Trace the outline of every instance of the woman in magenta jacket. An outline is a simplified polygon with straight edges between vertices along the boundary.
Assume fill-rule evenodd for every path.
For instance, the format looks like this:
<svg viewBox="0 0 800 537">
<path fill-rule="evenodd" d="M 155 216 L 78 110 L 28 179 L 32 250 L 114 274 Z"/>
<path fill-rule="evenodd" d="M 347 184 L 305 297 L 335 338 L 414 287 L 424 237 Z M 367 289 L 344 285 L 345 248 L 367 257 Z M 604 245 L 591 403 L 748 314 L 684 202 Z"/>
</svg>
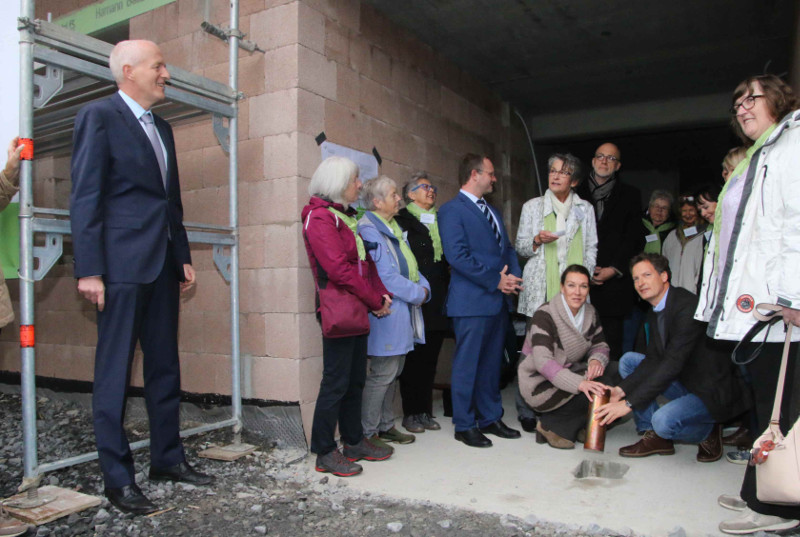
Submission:
<svg viewBox="0 0 800 537">
<path fill-rule="evenodd" d="M 323 340 L 323 375 L 312 424 L 311 451 L 317 455 L 316 470 L 342 476 L 356 475 L 363 470 L 354 460 L 383 460 L 391 457 L 392 450 L 374 445 L 364 438 L 361 422 L 361 403 L 366 371 L 367 336 L 370 330 L 369 315 L 384 317 L 390 313 L 391 295 L 382 284 L 373 261 L 366 253 L 366 245 L 357 232 L 355 212 L 349 205 L 358 199 L 361 184 L 356 164 L 344 157 L 330 157 L 321 163 L 313 175 L 309 187 L 310 201 L 302 210 L 303 236 L 317 291 L 317 316 L 322 326 Z M 344 446 L 340 452 L 334 437 L 337 421 Z"/>
</svg>

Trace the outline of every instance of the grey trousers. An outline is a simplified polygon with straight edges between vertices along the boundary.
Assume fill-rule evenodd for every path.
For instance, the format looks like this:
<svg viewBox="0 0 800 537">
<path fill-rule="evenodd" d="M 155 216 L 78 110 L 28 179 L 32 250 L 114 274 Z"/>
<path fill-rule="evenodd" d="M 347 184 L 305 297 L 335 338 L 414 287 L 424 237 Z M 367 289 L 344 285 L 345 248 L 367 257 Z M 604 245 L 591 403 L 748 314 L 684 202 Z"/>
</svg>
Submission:
<svg viewBox="0 0 800 537">
<path fill-rule="evenodd" d="M 362 428 L 366 437 L 370 437 L 381 432 L 389 431 L 394 425 L 394 398 L 396 391 L 397 380 L 403 369 L 406 355 L 397 355 L 395 356 L 368 356 L 368 364 L 367 375 L 362 398 Z"/>
</svg>

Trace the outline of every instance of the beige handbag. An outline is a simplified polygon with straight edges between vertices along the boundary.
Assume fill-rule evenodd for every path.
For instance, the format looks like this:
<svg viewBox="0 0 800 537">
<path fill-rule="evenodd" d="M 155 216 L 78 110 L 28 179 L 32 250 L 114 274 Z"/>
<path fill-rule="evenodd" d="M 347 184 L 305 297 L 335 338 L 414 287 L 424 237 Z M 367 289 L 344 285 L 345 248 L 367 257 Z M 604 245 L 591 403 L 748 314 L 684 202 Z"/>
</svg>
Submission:
<svg viewBox="0 0 800 537">
<path fill-rule="evenodd" d="M 753 451 L 761 450 L 762 441 L 770 441 L 774 443 L 774 448 L 768 452 L 767 459 L 756 465 L 757 497 L 761 502 L 782 505 L 800 505 L 800 418 L 796 421 L 785 437 L 780 431 L 779 420 L 789 352 L 791 341 L 792 325 L 788 323 L 786 329 L 786 336 L 771 419 L 768 427 L 755 442 Z M 769 304 L 760 304 L 754 311 L 754 316 L 762 321 L 781 316 L 781 307 Z M 761 314 L 758 309 L 773 311 L 767 315 Z"/>
</svg>

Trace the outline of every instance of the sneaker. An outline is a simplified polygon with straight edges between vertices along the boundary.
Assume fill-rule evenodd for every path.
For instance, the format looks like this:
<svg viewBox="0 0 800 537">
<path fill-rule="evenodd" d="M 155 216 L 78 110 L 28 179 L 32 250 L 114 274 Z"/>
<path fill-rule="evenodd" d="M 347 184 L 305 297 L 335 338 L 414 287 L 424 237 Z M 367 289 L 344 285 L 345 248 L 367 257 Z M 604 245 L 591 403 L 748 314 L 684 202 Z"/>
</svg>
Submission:
<svg viewBox="0 0 800 537">
<path fill-rule="evenodd" d="M 777 531 L 791 529 L 800 525 L 800 520 L 785 519 L 780 517 L 761 514 L 753 511 L 749 508 L 745 508 L 740 516 L 731 520 L 720 522 L 719 527 L 720 531 L 730 534 L 746 534 L 755 533 L 759 531 Z"/>
<path fill-rule="evenodd" d="M 737 511 L 742 511 L 746 509 L 747 505 L 745 501 L 738 495 L 729 495 L 725 494 L 718 497 L 718 504 L 723 507 L 730 510 Z"/>
<path fill-rule="evenodd" d="M 24 534 L 31 526 L 23 522 L 12 517 L 0 503 L 0 536 L 7 537 L 15 537 Z"/>
<path fill-rule="evenodd" d="M 388 444 L 376 434 L 367 438 L 373 445 L 381 448 L 390 450 L 393 454 L 394 448 Z"/>
<path fill-rule="evenodd" d="M 421 415 L 408 415 L 403 418 L 402 422 L 402 426 L 407 430 L 412 433 L 425 433 L 425 428 L 419 419 Z"/>
<path fill-rule="evenodd" d="M 380 438 L 387 442 L 395 442 L 399 444 L 406 444 L 413 443 L 416 439 L 414 435 L 410 434 L 403 433 L 398 430 L 394 427 L 386 431 L 379 432 Z"/>
<path fill-rule="evenodd" d="M 726 460 L 731 463 L 735 464 L 746 465 L 749 461 L 751 457 L 751 453 L 750 450 L 745 449 L 743 450 L 731 451 L 726 454 Z"/>
<path fill-rule="evenodd" d="M 390 458 L 394 451 L 388 447 L 381 447 L 374 444 L 367 438 L 363 438 L 358 444 L 354 445 L 345 444 L 343 450 L 344 457 L 352 461 L 357 461 L 363 459 L 369 461 L 380 461 Z"/>
<path fill-rule="evenodd" d="M 418 420 L 423 426 L 427 430 L 440 430 L 441 428 L 440 424 L 434 420 L 431 414 L 427 413 L 422 414 L 418 415 Z"/>
<path fill-rule="evenodd" d="M 328 473 L 341 477 L 347 477 L 357 475 L 363 471 L 362 466 L 353 462 L 344 456 L 341 451 L 337 449 L 324 455 L 318 455 L 316 461 L 315 469 L 319 472 Z"/>
</svg>

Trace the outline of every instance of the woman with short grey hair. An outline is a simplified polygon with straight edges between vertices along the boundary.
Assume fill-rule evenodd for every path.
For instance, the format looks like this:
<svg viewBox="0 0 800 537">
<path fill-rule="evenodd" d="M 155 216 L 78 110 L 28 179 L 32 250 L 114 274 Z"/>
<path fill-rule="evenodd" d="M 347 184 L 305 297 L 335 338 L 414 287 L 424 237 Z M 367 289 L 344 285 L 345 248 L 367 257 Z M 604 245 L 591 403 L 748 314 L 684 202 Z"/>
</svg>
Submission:
<svg viewBox="0 0 800 537">
<path fill-rule="evenodd" d="M 395 182 L 389 177 L 381 176 L 366 183 L 362 191 L 362 204 L 368 210 L 358 222 L 358 230 L 366 243 L 372 246 L 369 253 L 376 265 L 379 276 L 387 290 L 393 295 L 392 309 L 389 315 L 381 317 L 370 316 L 370 331 L 367 343 L 368 369 L 363 394 L 361 420 L 365 437 L 375 444 L 387 447 L 383 442 L 410 443 L 416 439 L 413 435 L 400 432 L 394 425 L 394 408 L 395 382 L 403 370 L 406 354 L 412 350 L 415 343 L 424 343 L 424 323 L 420 308 L 421 304 L 430 298 L 430 287 L 426 278 L 420 271 L 415 257 L 406 240 L 403 231 L 395 220 L 400 206 L 400 196 Z"/>
<path fill-rule="evenodd" d="M 674 202 L 674 197 L 669 191 L 656 189 L 653 192 L 650 197 L 647 214 L 642 218 L 643 230 L 645 237 L 645 243 L 644 252 L 662 254 L 663 243 L 667 236 L 676 226 L 676 224 L 672 217 L 672 209 Z"/>
</svg>

